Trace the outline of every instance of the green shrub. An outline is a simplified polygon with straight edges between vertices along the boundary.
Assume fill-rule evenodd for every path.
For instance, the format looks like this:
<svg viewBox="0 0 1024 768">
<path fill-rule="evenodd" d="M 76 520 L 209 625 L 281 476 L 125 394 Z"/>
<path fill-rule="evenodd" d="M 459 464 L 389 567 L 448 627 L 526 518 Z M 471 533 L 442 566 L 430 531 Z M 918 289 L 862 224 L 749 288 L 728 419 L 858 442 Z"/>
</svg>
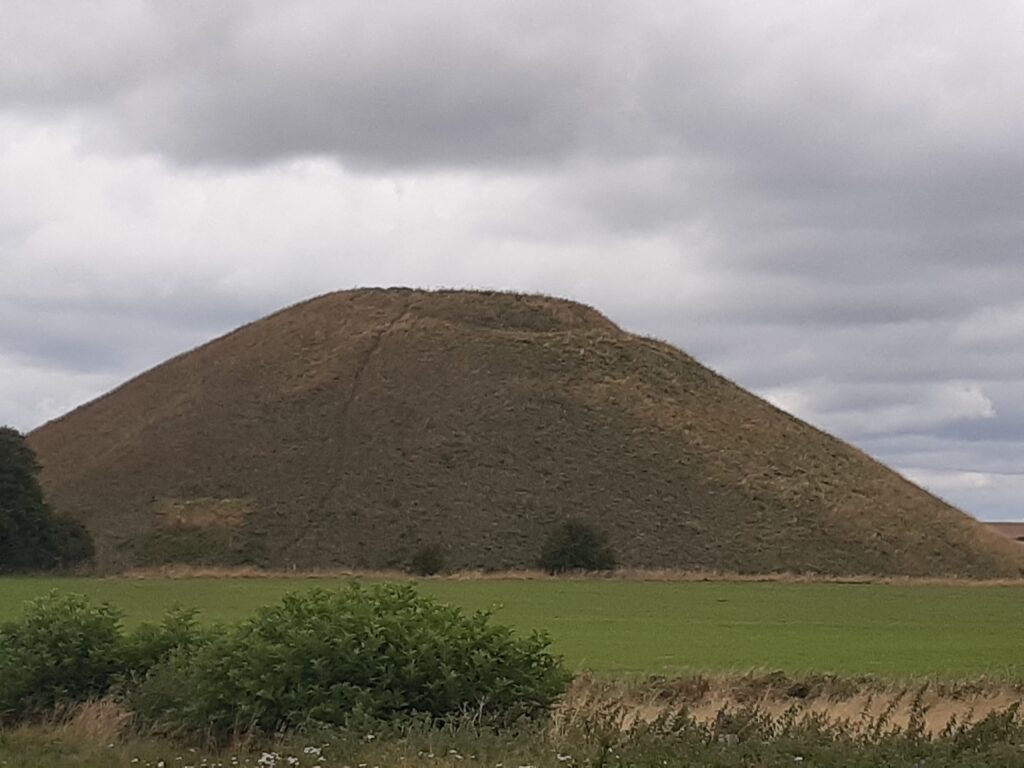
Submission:
<svg viewBox="0 0 1024 768">
<path fill-rule="evenodd" d="M 122 669 L 126 677 L 126 683 L 131 681 L 127 679 L 142 680 L 153 667 L 168 660 L 176 653 L 186 656 L 193 653 L 212 640 L 218 629 L 201 629 L 196 619 L 197 611 L 178 606 L 170 609 L 160 624 L 142 624 L 124 639 L 122 652 L 123 664 Z"/>
<path fill-rule="evenodd" d="M 50 713 L 55 709 L 106 694 L 121 667 L 122 637 L 120 633 L 121 614 L 108 605 L 93 606 L 81 595 L 62 595 L 53 592 L 29 603 L 21 620 L 0 625 L 0 722 L 6 723 L 37 715 Z"/>
<path fill-rule="evenodd" d="M 488 614 L 465 615 L 458 609 L 418 596 L 410 585 L 385 585 L 366 589 L 353 585 L 337 591 L 316 590 L 286 596 L 279 605 L 263 609 L 253 618 L 229 630 L 191 654 L 175 652 L 153 668 L 131 701 L 143 721 L 170 730 L 200 733 L 221 739 L 241 731 L 269 733 L 315 723 L 341 725 L 365 718 L 382 719 L 416 715 L 441 718 L 472 710 L 483 720 L 500 723 L 544 712 L 567 685 L 570 676 L 548 651 L 548 639 L 539 634 L 516 638 L 508 628 L 490 624 Z"/>
<path fill-rule="evenodd" d="M 576 570 L 585 571 L 602 571 L 613 570 L 616 566 L 616 560 L 605 535 L 586 523 L 578 520 L 569 520 L 554 529 L 545 541 L 539 561 L 540 567 L 551 574 Z"/>
<path fill-rule="evenodd" d="M 445 567 L 445 561 L 443 552 L 441 546 L 437 544 L 433 544 L 422 547 L 415 552 L 410 560 L 409 569 L 413 574 L 421 576 L 430 576 L 441 572 Z"/>
</svg>

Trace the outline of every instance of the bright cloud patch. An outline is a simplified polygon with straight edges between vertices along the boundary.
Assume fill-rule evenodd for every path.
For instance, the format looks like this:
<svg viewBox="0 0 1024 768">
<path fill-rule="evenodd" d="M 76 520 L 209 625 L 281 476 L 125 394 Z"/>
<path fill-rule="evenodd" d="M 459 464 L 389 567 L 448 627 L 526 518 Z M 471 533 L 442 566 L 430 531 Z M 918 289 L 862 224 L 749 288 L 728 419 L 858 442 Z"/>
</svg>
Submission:
<svg viewBox="0 0 1024 768">
<path fill-rule="evenodd" d="M 870 393 L 859 395 L 849 387 L 829 382 L 815 382 L 805 388 L 771 389 L 764 393 L 769 402 L 802 418 L 841 434 L 866 436 L 933 429 L 940 426 L 963 420 L 990 419 L 996 416 L 994 404 L 977 385 L 958 382 L 899 387 L 900 391 L 891 391 L 893 387 L 883 387 L 886 391 L 871 398 Z"/>
</svg>

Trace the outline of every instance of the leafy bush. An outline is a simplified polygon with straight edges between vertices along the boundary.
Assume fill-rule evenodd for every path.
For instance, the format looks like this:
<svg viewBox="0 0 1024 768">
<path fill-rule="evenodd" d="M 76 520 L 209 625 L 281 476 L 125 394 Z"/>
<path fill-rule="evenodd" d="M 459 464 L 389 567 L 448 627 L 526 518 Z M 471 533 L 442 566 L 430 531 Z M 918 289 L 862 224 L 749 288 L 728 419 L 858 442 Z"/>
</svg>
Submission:
<svg viewBox="0 0 1024 768">
<path fill-rule="evenodd" d="M 557 527 L 545 541 L 539 561 L 540 567 L 551 574 L 576 570 L 587 571 L 602 571 L 613 570 L 616 566 L 616 560 L 605 535 L 586 523 L 578 520 L 569 520 Z"/>
<path fill-rule="evenodd" d="M 411 586 L 387 585 L 366 589 L 353 585 L 338 591 L 315 590 L 286 596 L 279 605 L 262 610 L 253 618 L 229 630 L 191 654 L 172 652 L 167 660 L 156 665 L 133 697 L 132 704 L 144 721 L 171 730 L 201 733 L 223 739 L 238 731 L 274 732 L 313 723 L 341 725 L 365 718 L 382 719 L 419 714 L 437 719 L 471 710 L 487 721 L 499 723 L 544 712 L 567 685 L 570 676 L 547 650 L 549 639 L 536 633 L 519 639 L 506 627 L 492 625 L 486 613 L 464 615 L 459 609 L 419 597 Z"/>
<path fill-rule="evenodd" d="M 216 630 L 200 629 L 195 620 L 195 610 L 173 608 L 160 624 L 144 624 L 126 636 L 120 626 L 121 614 L 107 604 L 93 605 L 81 595 L 54 592 L 28 603 L 21 620 L 0 625 L 0 724 L 52 713 L 89 699 L 103 696 L 115 689 L 129 688 L 145 677 L 151 668 L 175 655 L 184 657 L 212 639 Z"/>
<path fill-rule="evenodd" d="M 200 628 L 196 619 L 197 611 L 178 606 L 171 609 L 159 624 L 143 624 L 124 639 L 122 654 L 123 663 L 122 670 L 126 678 L 141 680 L 158 664 L 168 661 L 173 654 L 189 655 L 211 641 L 217 632 L 222 630 Z"/>
<path fill-rule="evenodd" d="M 439 544 L 431 544 L 423 547 L 417 550 L 413 555 L 410 561 L 409 570 L 413 573 L 420 576 L 430 576 L 441 572 L 445 567 L 445 561 L 443 552 Z"/>
<path fill-rule="evenodd" d="M 28 717 L 52 712 L 55 708 L 69 705 L 105 694 L 121 667 L 122 637 L 120 631 L 121 614 L 108 605 L 93 606 L 81 595 L 62 595 L 53 592 L 30 602 L 21 620 L 0 625 L 0 722 L 10 722 Z"/>
</svg>

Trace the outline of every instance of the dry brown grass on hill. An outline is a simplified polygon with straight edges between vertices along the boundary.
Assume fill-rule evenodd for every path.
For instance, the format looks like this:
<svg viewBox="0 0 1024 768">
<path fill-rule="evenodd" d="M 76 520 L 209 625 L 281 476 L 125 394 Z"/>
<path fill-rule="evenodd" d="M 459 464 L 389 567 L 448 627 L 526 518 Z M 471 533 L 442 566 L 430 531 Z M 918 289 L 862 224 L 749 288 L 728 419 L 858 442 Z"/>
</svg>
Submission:
<svg viewBox="0 0 1024 768">
<path fill-rule="evenodd" d="M 626 568 L 922 576 L 1017 577 L 1024 563 L 1021 549 L 856 450 L 754 397 L 668 345 L 623 332 L 591 308 L 556 299 L 495 293 L 364 290 L 331 294 L 288 308 L 163 364 L 29 435 L 44 467 L 42 482 L 54 506 L 86 522 L 97 541 L 101 569 L 181 563 L 311 569 L 401 570 L 420 548 L 440 544 L 449 569 L 517 570 L 535 565 L 546 533 L 567 518 L 584 519 L 607 533 L 619 560 Z"/>
</svg>

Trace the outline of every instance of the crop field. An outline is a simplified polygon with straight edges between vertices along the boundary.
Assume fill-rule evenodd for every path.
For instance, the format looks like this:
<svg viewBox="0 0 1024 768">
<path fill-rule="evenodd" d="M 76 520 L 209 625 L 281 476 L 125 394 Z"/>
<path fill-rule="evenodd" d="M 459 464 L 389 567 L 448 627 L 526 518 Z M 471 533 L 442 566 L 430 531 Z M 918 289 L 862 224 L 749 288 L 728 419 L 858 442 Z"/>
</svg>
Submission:
<svg viewBox="0 0 1024 768">
<path fill-rule="evenodd" d="M 655 582 L 616 580 L 510 580 L 482 579 L 425 579 L 417 585 L 421 593 L 470 609 L 493 610 L 496 620 L 522 630 L 546 630 L 571 667 L 604 676 L 674 675 L 697 671 L 715 673 L 779 670 L 792 674 L 833 673 L 846 676 L 863 674 L 895 679 L 919 677 L 950 679 L 984 676 L 1019 679 L 1024 677 L 1024 626 L 1024 588 L 1017 586 L 739 582 Z M 126 626 L 157 620 L 174 604 L 197 608 L 202 622 L 236 621 L 292 591 L 340 584 L 342 579 L 310 578 L 106 578 L 8 578 L 0 579 L 0 622 L 17 617 L 25 601 L 53 590 L 81 593 L 95 601 L 106 601 L 124 612 Z"/>
</svg>

